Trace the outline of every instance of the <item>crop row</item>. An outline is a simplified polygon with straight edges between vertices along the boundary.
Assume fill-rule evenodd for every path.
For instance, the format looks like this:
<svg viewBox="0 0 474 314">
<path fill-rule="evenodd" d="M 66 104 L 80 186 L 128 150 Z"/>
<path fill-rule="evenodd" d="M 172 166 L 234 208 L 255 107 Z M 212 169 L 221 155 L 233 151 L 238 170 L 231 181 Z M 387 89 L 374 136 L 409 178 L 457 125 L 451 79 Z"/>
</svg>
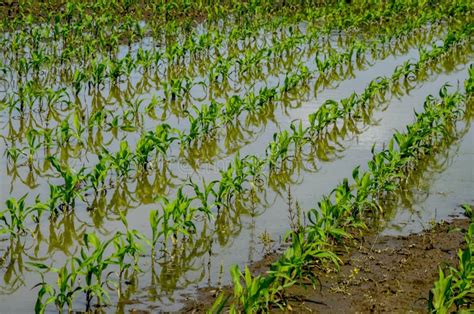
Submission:
<svg viewBox="0 0 474 314">
<path fill-rule="evenodd" d="M 429 294 L 429 311 L 443 314 L 451 312 L 455 306 L 456 311 L 460 311 L 464 308 L 468 308 L 473 305 L 474 289 L 473 285 L 474 279 L 474 214 L 471 205 L 464 205 L 465 214 L 470 220 L 470 224 L 464 236 L 465 242 L 465 248 L 458 251 L 458 263 L 457 267 L 450 267 L 445 270 L 440 268 L 439 272 L 439 276 Z M 474 89 L 474 67 L 471 67 L 469 77 L 466 82 L 466 92 L 472 96 Z"/>
</svg>

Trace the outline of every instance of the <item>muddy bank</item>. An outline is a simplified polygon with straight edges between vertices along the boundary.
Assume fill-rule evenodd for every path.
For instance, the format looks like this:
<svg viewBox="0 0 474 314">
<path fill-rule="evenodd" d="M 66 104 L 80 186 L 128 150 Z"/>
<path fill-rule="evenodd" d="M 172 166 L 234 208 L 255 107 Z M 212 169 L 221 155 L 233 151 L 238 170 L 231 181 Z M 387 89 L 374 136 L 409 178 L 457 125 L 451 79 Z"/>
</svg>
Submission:
<svg viewBox="0 0 474 314">
<path fill-rule="evenodd" d="M 307 311 L 322 312 L 330 311 L 353 312 L 405 312 L 409 311 L 422 312 L 427 312 L 427 300 L 429 292 L 438 276 L 438 267 L 456 264 L 458 249 L 463 245 L 464 237 L 461 231 L 466 229 L 470 223 L 467 219 L 460 219 L 447 223 L 439 223 L 430 230 L 421 233 L 403 237 L 380 236 L 370 236 L 361 238 L 358 242 L 358 247 L 353 248 L 347 256 L 343 256 L 344 263 L 339 273 L 327 274 L 320 277 L 322 284 L 322 291 L 306 290 L 301 287 L 294 287 L 289 293 L 299 300 L 290 302 L 293 308 Z"/>
<path fill-rule="evenodd" d="M 349 246 L 346 252 L 340 255 L 343 262 L 339 272 L 322 273 L 318 274 L 322 286 L 315 290 L 311 287 L 294 286 L 288 291 L 289 299 L 288 310 L 299 312 L 403 312 L 411 311 L 418 312 L 427 312 L 427 302 L 428 294 L 438 276 L 438 266 L 454 265 L 457 261 L 457 250 L 464 245 L 463 231 L 469 226 L 469 220 L 459 218 L 449 222 L 440 222 L 422 233 L 396 237 L 390 236 L 369 235 L 358 238 Z M 181 311 L 186 312 L 203 312 L 212 304 L 218 289 L 206 289 L 200 291 L 199 295 L 190 299 L 188 305 Z M 251 266 L 255 273 L 264 272 L 268 267 L 279 255 L 275 254 Z"/>
</svg>

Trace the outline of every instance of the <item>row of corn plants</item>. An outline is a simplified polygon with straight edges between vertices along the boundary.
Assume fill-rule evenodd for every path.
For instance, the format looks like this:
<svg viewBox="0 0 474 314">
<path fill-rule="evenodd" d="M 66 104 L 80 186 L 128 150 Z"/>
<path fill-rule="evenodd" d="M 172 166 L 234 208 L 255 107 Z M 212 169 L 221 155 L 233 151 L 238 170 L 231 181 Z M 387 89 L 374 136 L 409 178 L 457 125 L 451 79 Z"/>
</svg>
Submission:
<svg viewBox="0 0 474 314">
<path fill-rule="evenodd" d="M 474 280 L 474 215 L 472 207 L 467 204 L 463 206 L 465 211 L 465 216 L 470 219 L 470 224 L 464 236 L 465 242 L 465 247 L 458 250 L 458 265 L 444 269 L 440 268 L 438 280 L 435 283 L 429 294 L 429 311 L 433 313 L 449 313 L 453 311 L 460 312 L 470 309 L 474 303 L 474 288 L 473 284 Z M 471 96 L 474 91 L 474 67 L 471 67 L 469 77 L 465 84 L 466 90 Z"/>
</svg>

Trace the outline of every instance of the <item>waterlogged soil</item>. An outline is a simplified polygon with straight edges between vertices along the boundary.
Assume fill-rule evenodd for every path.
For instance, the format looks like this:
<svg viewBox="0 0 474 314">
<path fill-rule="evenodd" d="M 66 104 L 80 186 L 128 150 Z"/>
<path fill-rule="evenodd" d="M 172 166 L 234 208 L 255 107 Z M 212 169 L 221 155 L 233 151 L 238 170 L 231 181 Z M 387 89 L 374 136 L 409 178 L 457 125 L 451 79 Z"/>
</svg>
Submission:
<svg viewBox="0 0 474 314">
<path fill-rule="evenodd" d="M 404 313 L 409 312 L 427 312 L 428 293 L 437 279 L 439 267 L 457 264 L 457 250 L 465 245 L 463 232 L 469 227 L 469 219 L 457 218 L 447 222 L 439 222 L 422 232 L 405 236 L 396 236 L 375 234 L 355 238 L 339 255 L 343 262 L 339 271 L 330 271 L 326 273 L 316 273 L 321 285 L 314 289 L 310 286 L 295 286 L 288 290 L 288 307 L 282 310 L 272 309 L 272 311 L 325 313 L 386 312 Z M 197 313 L 203 312 L 211 306 L 219 289 L 215 288 L 200 291 L 199 297 L 191 299 L 182 311 Z M 272 253 L 250 267 L 254 274 L 266 273 L 271 263 L 279 257 L 279 253 Z M 223 291 L 230 291 L 230 287 L 224 287 Z"/>
</svg>

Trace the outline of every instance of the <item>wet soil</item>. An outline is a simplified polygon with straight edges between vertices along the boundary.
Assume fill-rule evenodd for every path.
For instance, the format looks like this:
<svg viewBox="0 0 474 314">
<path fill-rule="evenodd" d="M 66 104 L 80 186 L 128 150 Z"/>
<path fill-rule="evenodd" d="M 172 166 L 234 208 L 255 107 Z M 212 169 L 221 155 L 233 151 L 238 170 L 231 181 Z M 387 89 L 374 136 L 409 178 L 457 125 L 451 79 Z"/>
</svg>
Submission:
<svg viewBox="0 0 474 314">
<path fill-rule="evenodd" d="M 299 313 L 318 312 L 328 313 L 387 312 L 404 313 L 411 312 L 422 313 L 427 312 L 427 301 L 429 292 L 438 276 L 439 267 L 457 264 L 457 250 L 464 245 L 464 237 L 463 233 L 469 225 L 469 220 L 458 218 L 448 222 L 440 222 L 424 232 L 407 236 L 390 236 L 370 235 L 357 238 L 347 248 L 345 252 L 340 254 L 343 264 L 338 272 L 334 271 L 317 274 L 322 284 L 316 290 L 311 287 L 297 286 L 291 288 L 288 292 L 289 304 L 287 310 Z M 190 299 L 183 312 L 203 312 L 212 304 L 218 289 L 201 290 L 198 297 Z M 278 254 L 273 254 L 251 266 L 255 274 L 265 272 L 271 262 L 278 258 Z"/>
</svg>

